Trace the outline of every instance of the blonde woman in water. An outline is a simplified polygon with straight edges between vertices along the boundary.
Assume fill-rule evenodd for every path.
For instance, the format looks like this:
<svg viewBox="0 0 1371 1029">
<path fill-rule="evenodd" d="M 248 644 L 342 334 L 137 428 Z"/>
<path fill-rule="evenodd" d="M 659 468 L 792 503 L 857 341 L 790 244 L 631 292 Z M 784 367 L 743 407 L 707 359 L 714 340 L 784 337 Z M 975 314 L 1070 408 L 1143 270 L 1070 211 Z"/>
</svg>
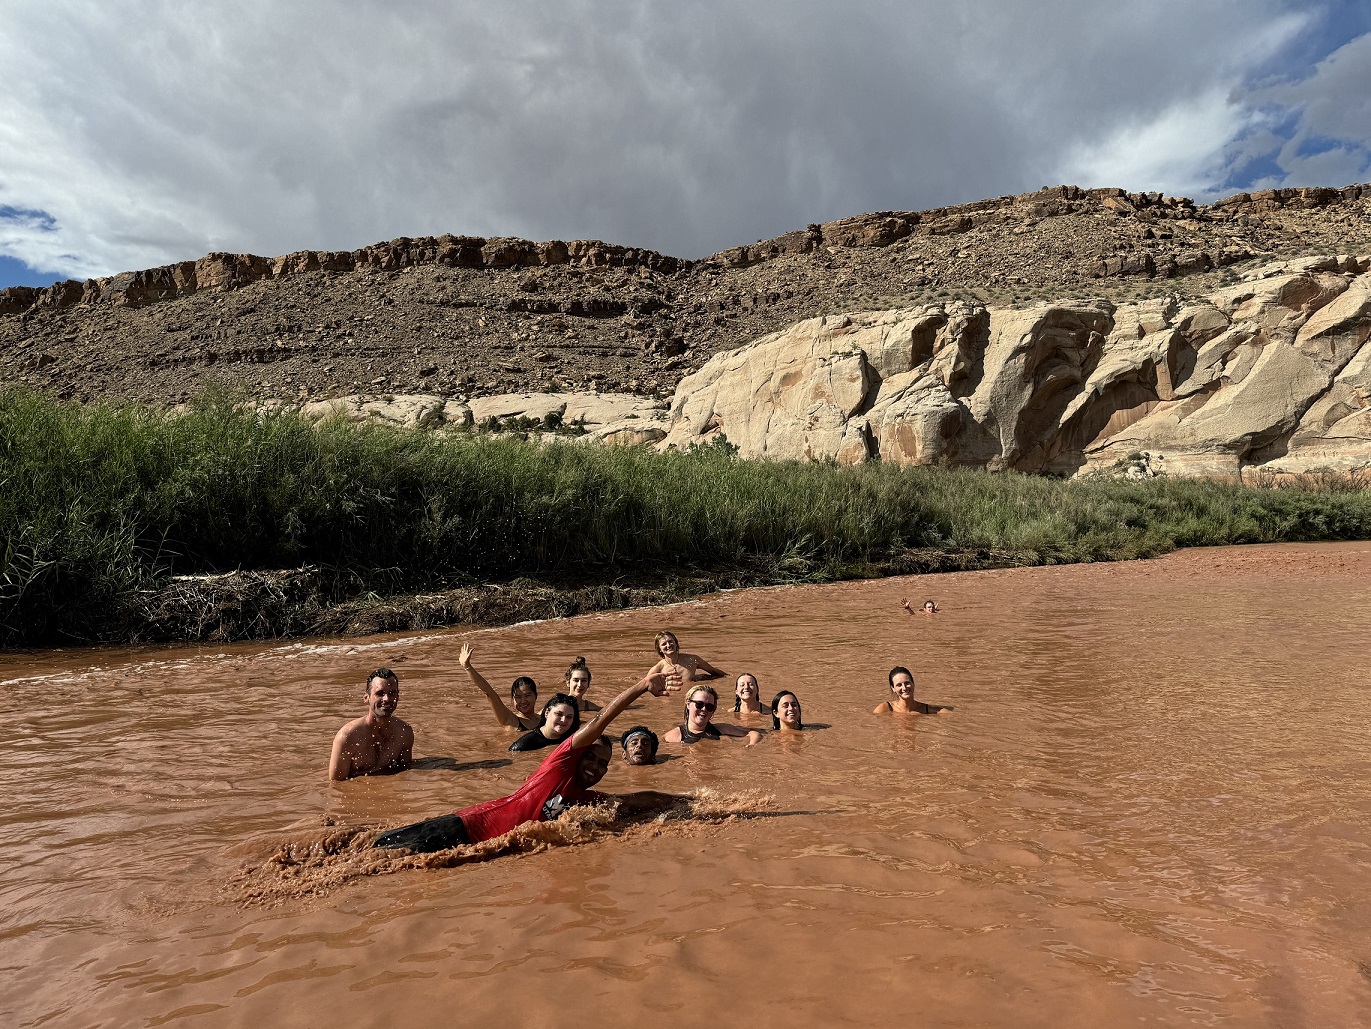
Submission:
<svg viewBox="0 0 1371 1029">
<path fill-rule="evenodd" d="M 661 659 L 650 671 L 649 675 L 657 673 L 677 676 L 684 685 L 694 682 L 707 681 L 726 677 L 727 673 L 713 666 L 698 655 L 681 652 L 677 638 L 672 632 L 663 630 L 655 638 L 655 647 Z"/>
</svg>

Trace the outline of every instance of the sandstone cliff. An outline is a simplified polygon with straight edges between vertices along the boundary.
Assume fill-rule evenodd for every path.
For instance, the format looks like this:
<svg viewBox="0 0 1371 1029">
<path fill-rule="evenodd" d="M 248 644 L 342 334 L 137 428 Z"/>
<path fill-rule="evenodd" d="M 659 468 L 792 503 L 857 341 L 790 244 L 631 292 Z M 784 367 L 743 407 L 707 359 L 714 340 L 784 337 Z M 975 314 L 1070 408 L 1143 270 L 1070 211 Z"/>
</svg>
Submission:
<svg viewBox="0 0 1371 1029">
<path fill-rule="evenodd" d="M 1282 472 L 1371 467 L 1371 258 L 1343 256 L 1279 262 L 1254 271 L 1241 281 L 1194 300 L 1172 295 L 1121 305 L 1094 299 L 1010 309 L 955 303 L 811 319 L 714 358 L 678 384 L 663 446 L 686 447 L 722 434 L 747 457 L 955 465 L 1063 474 L 1120 466 L 1185 475 L 1232 475 L 1253 467 Z"/>
</svg>

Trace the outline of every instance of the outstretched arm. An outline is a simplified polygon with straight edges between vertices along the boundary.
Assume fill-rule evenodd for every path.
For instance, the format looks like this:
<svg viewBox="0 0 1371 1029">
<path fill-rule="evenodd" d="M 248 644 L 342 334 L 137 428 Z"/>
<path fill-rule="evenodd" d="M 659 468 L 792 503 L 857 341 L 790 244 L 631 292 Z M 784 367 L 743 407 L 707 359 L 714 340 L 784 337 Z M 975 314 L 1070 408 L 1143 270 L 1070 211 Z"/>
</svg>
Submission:
<svg viewBox="0 0 1371 1029">
<path fill-rule="evenodd" d="M 751 746 L 761 741 L 762 733 L 757 730 L 725 722 L 723 723 L 712 723 L 722 736 L 747 737 L 747 746 Z"/>
<path fill-rule="evenodd" d="M 911 606 L 907 598 L 901 600 L 901 605 L 905 612 L 911 615 L 915 615 L 915 611 Z"/>
<path fill-rule="evenodd" d="M 679 676 L 669 676 L 660 672 L 651 672 L 634 685 L 626 689 L 602 708 L 593 721 L 577 730 L 573 738 L 572 748 L 577 749 L 594 743 L 614 719 L 646 692 L 658 697 L 680 691 Z"/>
<path fill-rule="evenodd" d="M 707 681 L 716 679 L 727 678 L 727 673 L 715 667 L 704 659 L 696 656 L 695 673 L 695 681 Z"/>
<path fill-rule="evenodd" d="M 522 727 L 518 716 L 512 712 L 484 677 L 474 667 L 471 661 L 474 649 L 468 644 L 463 644 L 459 653 L 459 663 L 475 686 L 485 694 L 495 718 L 500 725 L 517 729 Z"/>
</svg>

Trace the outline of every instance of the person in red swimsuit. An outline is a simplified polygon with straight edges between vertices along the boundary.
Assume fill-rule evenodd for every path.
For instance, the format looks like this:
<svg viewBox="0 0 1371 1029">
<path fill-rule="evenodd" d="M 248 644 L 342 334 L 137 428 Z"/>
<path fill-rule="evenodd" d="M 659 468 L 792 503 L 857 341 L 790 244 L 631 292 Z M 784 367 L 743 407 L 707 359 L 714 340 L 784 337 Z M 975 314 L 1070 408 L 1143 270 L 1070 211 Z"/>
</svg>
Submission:
<svg viewBox="0 0 1371 1029">
<path fill-rule="evenodd" d="M 382 834 L 373 846 L 389 849 L 402 848 L 417 852 L 428 852 L 484 841 L 501 835 L 526 822 L 555 819 L 570 806 L 607 800 L 610 796 L 590 789 L 604 777 L 612 757 L 612 745 L 602 734 L 609 724 L 645 692 L 659 697 L 680 691 L 679 677 L 652 672 L 609 702 L 588 725 L 582 726 L 544 759 L 537 769 L 515 793 Z M 663 798 L 658 793 L 629 794 L 630 799 L 655 804 Z"/>
</svg>

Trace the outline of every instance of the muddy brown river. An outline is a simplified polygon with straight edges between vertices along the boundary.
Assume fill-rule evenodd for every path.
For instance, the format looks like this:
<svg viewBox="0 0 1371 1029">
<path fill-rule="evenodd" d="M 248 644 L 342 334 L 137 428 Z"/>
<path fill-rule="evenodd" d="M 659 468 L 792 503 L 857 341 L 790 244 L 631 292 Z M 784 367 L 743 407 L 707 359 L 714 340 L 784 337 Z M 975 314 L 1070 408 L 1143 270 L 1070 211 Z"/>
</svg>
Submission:
<svg viewBox="0 0 1371 1029">
<path fill-rule="evenodd" d="M 1356 1026 L 1371 1022 L 1371 691 L 1368 681 L 1371 543 L 1188 551 L 1150 562 L 990 572 L 731 593 L 680 606 L 486 630 L 339 641 L 148 651 L 77 650 L 0 656 L 9 723 L 0 771 L 7 802 L 0 823 L 0 1026 L 373 1026 L 632 1025 L 939 1026 Z M 463 640 L 497 689 L 526 672 L 548 696 L 575 654 L 588 657 L 602 702 L 652 664 L 652 633 L 663 625 L 721 669 L 758 674 L 764 700 L 785 686 L 801 697 L 806 723 L 829 726 L 757 744 L 702 743 L 651 769 L 612 765 L 603 790 L 661 789 L 695 798 L 656 820 L 617 825 L 586 809 L 482 854 L 394 859 L 364 847 L 374 832 L 511 791 L 542 755 L 515 754 L 455 662 Z M 396 776 L 327 784 L 330 738 L 345 719 L 362 713 L 362 677 L 378 664 L 396 668 L 421 767 Z M 913 669 L 920 699 L 954 705 L 953 713 L 905 720 L 872 716 L 893 663 Z M 661 732 L 680 719 L 680 700 L 646 698 L 616 728 L 643 721 Z M 899 598 L 942 604 L 933 619 L 903 613 Z"/>
</svg>

